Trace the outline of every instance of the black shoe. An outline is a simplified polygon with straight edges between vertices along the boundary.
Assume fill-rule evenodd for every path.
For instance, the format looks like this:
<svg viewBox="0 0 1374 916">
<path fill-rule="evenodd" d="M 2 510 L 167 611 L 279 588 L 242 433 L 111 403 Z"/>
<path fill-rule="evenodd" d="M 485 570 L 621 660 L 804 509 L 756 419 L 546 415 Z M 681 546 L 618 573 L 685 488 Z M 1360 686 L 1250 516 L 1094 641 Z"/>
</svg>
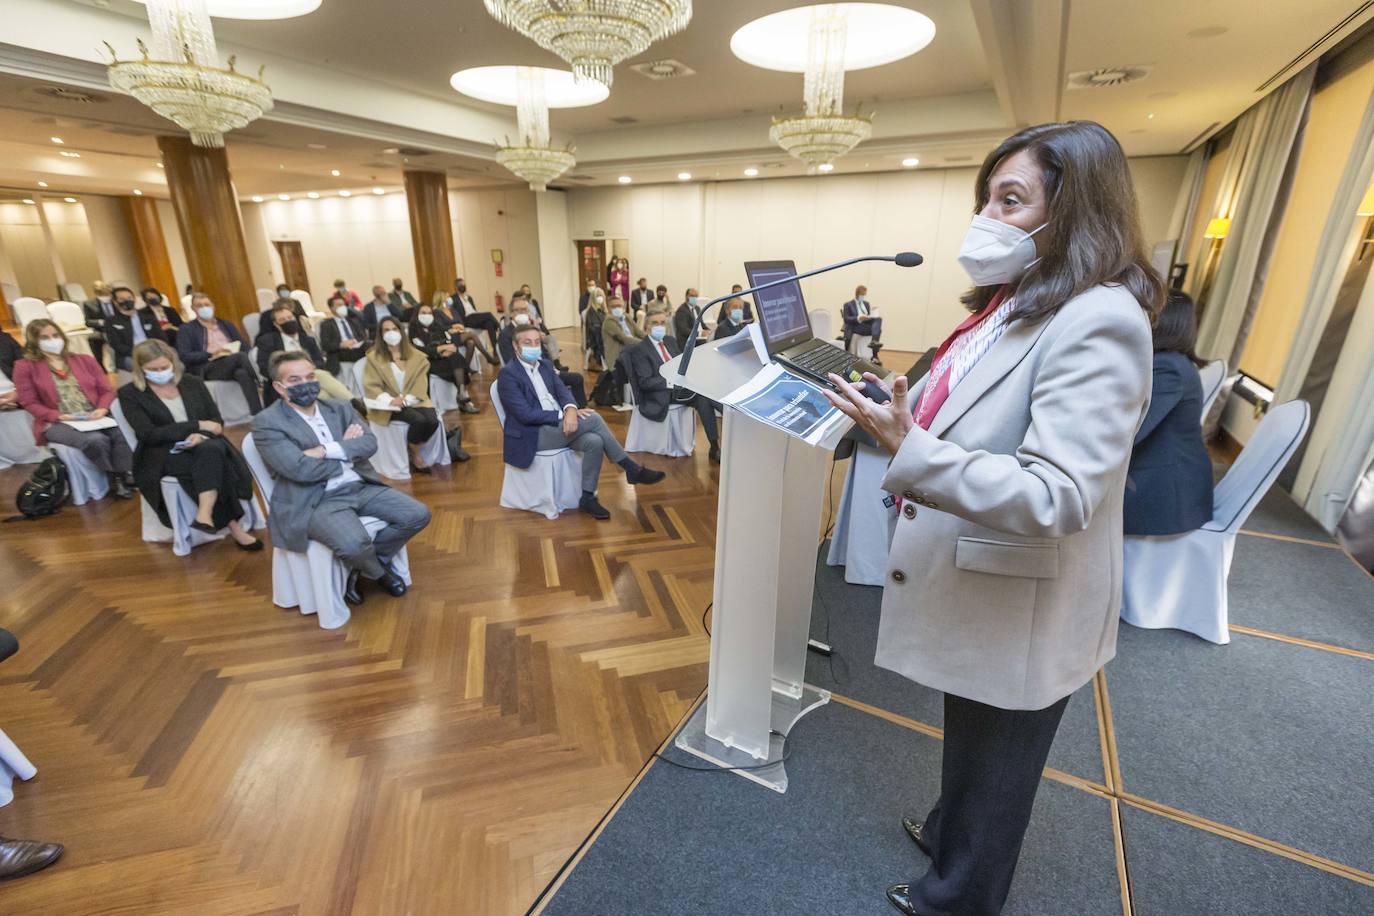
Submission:
<svg viewBox="0 0 1374 916">
<path fill-rule="evenodd" d="M 258 552 L 264 550 L 264 545 L 261 540 L 256 538 L 248 544 L 239 543 L 236 539 L 235 543 L 238 549 L 248 552 Z"/>
<path fill-rule="evenodd" d="M 626 471 L 627 482 L 631 484 L 654 484 L 664 479 L 666 473 L 637 464 L 634 468 Z"/>
<path fill-rule="evenodd" d="M 193 521 L 190 526 L 194 530 L 208 534 L 215 535 L 218 530 L 211 524 L 204 523 L 197 521 Z"/>
<path fill-rule="evenodd" d="M 924 834 L 924 825 L 909 816 L 903 816 L 900 821 L 905 831 L 916 844 L 923 854 L 929 858 L 933 858 L 933 854 L 930 848 L 927 838 Z"/>
<path fill-rule="evenodd" d="M 0 881 L 18 878 L 39 871 L 54 862 L 62 855 L 64 848 L 60 843 L 18 840 L 0 837 Z"/>
<path fill-rule="evenodd" d="M 122 477 L 116 476 L 111 480 L 113 492 L 116 498 L 125 500 L 133 498 L 134 492 L 127 484 Z"/>
<path fill-rule="evenodd" d="M 709 461 L 716 464 L 719 464 L 721 460 L 721 450 L 718 443 L 712 443 L 708 455 Z"/>
<path fill-rule="evenodd" d="M 595 495 L 588 496 L 584 495 L 579 502 L 579 509 L 584 512 L 599 520 L 606 520 L 610 518 L 610 513 L 599 502 Z"/>
<path fill-rule="evenodd" d="M 352 605 L 358 605 L 362 603 L 363 598 L 359 589 L 360 572 L 356 569 L 351 569 L 348 574 L 343 595 L 345 602 Z"/>
<path fill-rule="evenodd" d="M 891 905 L 899 911 L 910 916 L 921 916 L 919 911 L 915 909 L 910 896 L 910 884 L 896 884 L 889 887 L 886 891 L 886 896 Z"/>
<path fill-rule="evenodd" d="M 471 460 L 472 455 L 462 448 L 457 448 L 451 452 L 451 460 L 458 463 L 462 463 Z"/>
<path fill-rule="evenodd" d="M 465 400 L 459 406 L 460 413 L 469 414 L 476 414 L 481 412 L 481 409 L 470 400 Z"/>
<path fill-rule="evenodd" d="M 398 598 L 404 596 L 408 589 L 403 579 L 396 574 L 390 563 L 383 564 L 384 574 L 376 580 L 378 585 L 391 596 Z"/>
<path fill-rule="evenodd" d="M 428 465 L 420 466 L 411 461 L 410 468 L 413 473 L 432 475 L 433 473 L 433 467 Z"/>
</svg>

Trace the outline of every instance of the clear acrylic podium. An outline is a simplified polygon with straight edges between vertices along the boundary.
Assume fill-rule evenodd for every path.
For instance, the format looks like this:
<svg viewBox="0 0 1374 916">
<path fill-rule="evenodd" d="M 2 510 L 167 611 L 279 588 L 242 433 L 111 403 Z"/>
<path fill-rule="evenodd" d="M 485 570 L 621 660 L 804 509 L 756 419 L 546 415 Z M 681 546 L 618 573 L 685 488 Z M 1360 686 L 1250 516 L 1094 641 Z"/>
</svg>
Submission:
<svg viewBox="0 0 1374 916">
<path fill-rule="evenodd" d="M 805 684 L 804 678 L 825 478 L 831 450 L 850 424 L 841 424 L 827 440 L 828 447 L 815 447 L 727 405 L 724 409 L 724 432 L 718 503 L 713 616 L 707 699 L 681 729 L 675 746 L 721 767 L 751 767 L 736 773 L 781 793 L 787 790 L 787 777 L 783 760 L 784 737 L 803 715 L 829 701 L 831 693 Z M 685 384 L 677 379 L 679 356 L 659 369 L 668 381 L 719 401 L 750 380 L 764 366 L 752 343 L 751 331 L 696 347 Z"/>
</svg>

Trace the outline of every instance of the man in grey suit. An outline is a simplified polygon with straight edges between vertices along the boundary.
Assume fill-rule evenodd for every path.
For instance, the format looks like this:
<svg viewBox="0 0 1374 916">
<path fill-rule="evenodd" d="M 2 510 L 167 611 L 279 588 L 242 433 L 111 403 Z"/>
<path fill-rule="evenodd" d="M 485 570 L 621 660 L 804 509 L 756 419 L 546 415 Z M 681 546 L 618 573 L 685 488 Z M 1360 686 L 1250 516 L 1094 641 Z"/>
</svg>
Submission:
<svg viewBox="0 0 1374 916">
<path fill-rule="evenodd" d="M 269 363 L 269 377 L 281 400 L 255 416 L 251 427 L 255 445 L 276 481 L 270 505 L 269 529 L 274 545 L 303 553 L 312 539 L 328 546 L 350 569 L 344 597 L 351 604 L 361 603 L 358 577 L 373 579 L 394 598 L 406 594 L 406 585 L 390 564 L 395 554 L 430 522 L 431 512 L 425 505 L 384 485 L 368 461 L 377 449 L 377 439 L 347 404 L 320 400 L 314 363 L 299 350 L 275 353 Z M 368 515 L 386 522 L 388 526 L 370 538 L 359 517 Z"/>
</svg>

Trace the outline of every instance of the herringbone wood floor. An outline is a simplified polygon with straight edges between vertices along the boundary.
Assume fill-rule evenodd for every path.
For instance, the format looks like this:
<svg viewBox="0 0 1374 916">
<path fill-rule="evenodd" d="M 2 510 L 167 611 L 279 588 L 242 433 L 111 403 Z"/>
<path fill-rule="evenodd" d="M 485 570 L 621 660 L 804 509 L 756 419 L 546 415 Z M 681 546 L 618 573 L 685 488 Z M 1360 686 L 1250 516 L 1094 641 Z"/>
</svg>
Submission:
<svg viewBox="0 0 1374 916">
<path fill-rule="evenodd" d="M 0 814 L 0 835 L 62 840 L 67 855 L 50 870 L 0 887 L 2 913 L 104 913 L 499 914 L 524 912 L 705 686 L 708 642 L 700 620 L 712 589 L 717 473 L 702 449 L 691 459 L 645 458 L 669 473 L 664 483 L 634 492 L 613 467 L 603 473 L 602 498 L 614 517 L 601 524 L 573 511 L 554 521 L 496 506 L 503 472 L 500 429 L 489 407 L 461 421 L 473 461 L 400 485 L 434 508 L 434 521 L 409 548 L 416 587 L 401 600 L 370 597 L 342 631 L 325 632 L 312 619 L 271 605 L 269 553 L 241 554 L 228 541 L 199 548 L 187 559 L 140 540 L 138 502 L 101 501 L 40 522 L 0 525 L 0 624 L 19 635 L 22 650 L 0 668 L 0 725 L 40 769 Z M 25 471 L 0 472 L 0 493 L 13 494 Z M 628 414 L 601 411 L 622 437 Z M 891 353 L 888 365 L 905 366 L 911 359 Z"/>
</svg>

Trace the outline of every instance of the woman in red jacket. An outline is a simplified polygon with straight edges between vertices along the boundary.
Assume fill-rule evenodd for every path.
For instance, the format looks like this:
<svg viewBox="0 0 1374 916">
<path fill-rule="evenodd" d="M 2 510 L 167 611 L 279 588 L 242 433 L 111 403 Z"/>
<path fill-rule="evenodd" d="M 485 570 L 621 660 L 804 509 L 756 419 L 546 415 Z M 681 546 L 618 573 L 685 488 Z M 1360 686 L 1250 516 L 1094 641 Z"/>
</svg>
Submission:
<svg viewBox="0 0 1374 916">
<path fill-rule="evenodd" d="M 15 363 L 13 380 L 20 405 L 34 417 L 33 435 L 38 445 L 59 444 L 78 449 L 95 465 L 110 476 L 113 491 L 118 498 L 132 498 L 132 454 L 120 430 L 113 423 L 104 428 L 82 431 L 67 422 L 107 419 L 115 395 L 101 366 L 90 356 L 68 352 L 66 336 L 57 324 L 47 319 L 35 319 L 26 326 L 24 358 Z"/>
</svg>

